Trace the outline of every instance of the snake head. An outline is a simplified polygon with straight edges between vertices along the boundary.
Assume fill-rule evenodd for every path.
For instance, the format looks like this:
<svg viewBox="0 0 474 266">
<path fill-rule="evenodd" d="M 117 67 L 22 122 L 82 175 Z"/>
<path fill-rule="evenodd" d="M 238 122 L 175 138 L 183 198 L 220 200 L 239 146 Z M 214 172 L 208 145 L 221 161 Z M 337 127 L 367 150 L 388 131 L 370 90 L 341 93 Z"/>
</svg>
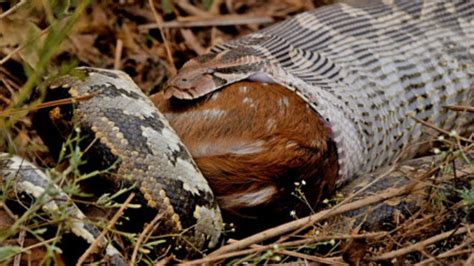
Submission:
<svg viewBox="0 0 474 266">
<path fill-rule="evenodd" d="M 172 77 L 168 82 L 164 89 L 165 98 L 169 98 L 174 97 L 180 99 L 195 99 L 212 92 L 225 86 L 248 78 L 260 72 L 264 64 L 263 60 L 256 56 L 252 55 L 251 51 L 247 48 L 239 48 L 241 49 L 226 50 L 219 53 L 212 53 L 199 56 L 185 63 L 176 76 Z"/>
<path fill-rule="evenodd" d="M 192 59 L 183 66 L 176 76 L 172 77 L 168 82 L 164 90 L 165 97 L 168 98 L 174 97 L 180 99 L 194 99 L 204 95 L 217 89 L 216 84 L 216 77 L 213 76 L 215 72 L 215 68 L 206 64 L 201 64 L 197 59 Z"/>
</svg>

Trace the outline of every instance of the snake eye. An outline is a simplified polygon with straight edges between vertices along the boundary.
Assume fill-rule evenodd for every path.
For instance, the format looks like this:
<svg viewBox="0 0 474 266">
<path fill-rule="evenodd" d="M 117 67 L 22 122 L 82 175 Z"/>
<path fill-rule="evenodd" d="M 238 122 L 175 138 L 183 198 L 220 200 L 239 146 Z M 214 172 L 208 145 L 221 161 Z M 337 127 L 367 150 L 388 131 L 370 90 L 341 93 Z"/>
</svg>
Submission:
<svg viewBox="0 0 474 266">
<path fill-rule="evenodd" d="M 215 73 L 215 68 L 208 68 L 205 73 L 207 74 L 211 74 L 211 75 Z"/>
</svg>

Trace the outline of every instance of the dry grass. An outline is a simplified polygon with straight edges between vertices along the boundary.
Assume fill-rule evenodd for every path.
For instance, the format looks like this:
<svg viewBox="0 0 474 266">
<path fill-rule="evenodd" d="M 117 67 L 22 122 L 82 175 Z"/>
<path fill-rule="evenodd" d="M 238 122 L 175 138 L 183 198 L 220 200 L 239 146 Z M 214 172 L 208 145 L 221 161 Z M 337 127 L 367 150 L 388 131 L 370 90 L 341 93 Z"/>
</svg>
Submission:
<svg viewBox="0 0 474 266">
<path fill-rule="evenodd" d="M 287 0 L 249 1 L 244 0 L 226 1 L 221 0 L 201 1 L 176 0 L 157 3 L 152 7 L 148 4 L 154 2 L 129 1 L 125 4 L 101 4 L 69 6 L 54 5 L 54 1 L 20 1 L 13 5 L 0 3 L 0 73 L 0 150 L 22 155 L 42 166 L 56 167 L 57 163 L 49 155 L 32 127 L 30 112 L 51 103 L 40 103 L 44 92 L 44 81 L 66 72 L 77 65 L 122 69 L 131 75 L 137 84 L 148 94 L 158 91 L 161 86 L 185 61 L 208 50 L 211 46 L 256 30 L 267 24 L 332 1 Z M 336 196 L 327 203 L 327 209 L 240 240 L 232 240 L 203 258 L 185 263 L 268 263 L 296 261 L 303 263 L 315 262 L 331 264 L 363 263 L 371 265 L 385 260 L 395 264 L 464 262 L 467 266 L 474 258 L 473 212 L 474 190 L 468 180 L 474 180 L 472 140 L 463 141 L 447 132 L 447 136 L 435 142 L 441 152 L 436 164 L 428 163 L 389 169 L 399 171 L 392 174 L 409 176 L 410 182 L 395 189 L 360 198 L 355 196 L 350 200 Z M 66 251 L 60 242 L 67 241 L 63 235 L 67 228 L 63 225 L 67 217 L 46 218 L 40 211 L 40 206 L 25 206 L 7 201 L 9 194 L 4 185 L 0 200 L 0 262 L 8 261 L 16 265 L 32 262 L 63 264 Z M 104 196 L 99 203 L 93 203 L 79 191 L 76 183 L 59 179 L 62 186 L 83 206 L 96 206 L 101 208 L 86 208 L 92 218 L 90 222 L 104 229 L 104 235 L 115 239 L 127 257 L 133 261 L 148 264 L 169 263 L 176 260 L 165 252 L 161 257 L 153 256 L 153 249 L 164 240 L 150 235 L 153 224 L 134 234 L 122 232 L 107 225 L 107 221 L 96 217 L 112 217 L 122 205 L 115 202 L 113 196 Z M 370 206 L 374 206 L 388 198 L 391 203 L 423 190 L 426 199 L 412 216 L 400 215 L 388 227 L 376 232 L 366 232 L 363 227 L 348 227 L 354 220 L 341 214 Z M 80 163 L 73 153 L 75 143 L 67 143 L 71 151 L 64 161 Z M 86 247 L 77 251 L 76 257 L 89 255 Z M 472 111 L 472 107 L 457 107 L 453 111 Z M 386 170 L 381 176 L 391 175 Z M 70 176 L 78 173 L 72 169 Z M 92 260 L 101 258 L 92 256 Z"/>
</svg>

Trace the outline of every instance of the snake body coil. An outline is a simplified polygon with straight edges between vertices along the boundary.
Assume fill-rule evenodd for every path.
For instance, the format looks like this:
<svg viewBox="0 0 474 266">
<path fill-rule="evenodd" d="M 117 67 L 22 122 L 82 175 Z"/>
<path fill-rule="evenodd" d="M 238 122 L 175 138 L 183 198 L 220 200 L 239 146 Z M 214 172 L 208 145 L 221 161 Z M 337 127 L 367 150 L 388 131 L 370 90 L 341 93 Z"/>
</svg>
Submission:
<svg viewBox="0 0 474 266">
<path fill-rule="evenodd" d="M 82 97 L 90 95 L 90 99 L 75 103 L 73 107 L 67 105 L 40 111 L 48 117 L 38 114 L 41 120 L 51 120 L 53 125 L 64 138 L 79 128 L 81 133 L 87 137 L 81 143 L 86 147 L 90 146 L 84 157 L 93 162 L 103 170 L 114 166 L 117 179 L 136 185 L 145 198 L 147 205 L 162 214 L 160 232 L 178 234 L 185 232 L 177 242 L 191 253 L 215 246 L 219 240 L 223 225 L 220 211 L 210 188 L 186 149 L 162 115 L 127 75 L 120 71 L 86 68 L 79 68 L 78 76 L 65 76 L 51 85 L 47 100 L 69 97 Z M 48 127 L 46 134 L 53 134 L 53 130 Z M 56 144 L 62 142 L 55 139 Z"/>
</svg>

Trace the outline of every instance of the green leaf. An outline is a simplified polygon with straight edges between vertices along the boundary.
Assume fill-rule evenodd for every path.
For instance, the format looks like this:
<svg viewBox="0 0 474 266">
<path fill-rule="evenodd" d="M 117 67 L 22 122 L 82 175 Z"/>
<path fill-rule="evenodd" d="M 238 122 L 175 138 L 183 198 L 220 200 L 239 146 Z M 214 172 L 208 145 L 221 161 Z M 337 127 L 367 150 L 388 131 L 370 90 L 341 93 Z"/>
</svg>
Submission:
<svg viewBox="0 0 474 266">
<path fill-rule="evenodd" d="M 14 256 L 22 251 L 22 248 L 18 246 L 3 246 L 5 247 L 0 247 L 0 261 L 5 261 Z"/>
<path fill-rule="evenodd" d="M 463 199 L 465 205 L 469 206 L 474 205 L 474 180 L 471 180 L 470 184 L 471 188 L 467 188 L 460 190 L 458 190 L 462 199 Z"/>
<path fill-rule="evenodd" d="M 213 2 L 213 0 L 203 0 L 203 6 L 205 10 L 209 10 L 212 6 Z"/>
<path fill-rule="evenodd" d="M 41 235 L 47 232 L 47 229 L 45 228 L 39 228 L 35 230 L 32 232 L 35 234 Z"/>
<path fill-rule="evenodd" d="M 162 0 L 162 4 L 161 7 L 163 11 L 165 14 L 169 14 L 173 12 L 173 7 L 171 3 L 171 1 L 167 0 Z"/>
</svg>

